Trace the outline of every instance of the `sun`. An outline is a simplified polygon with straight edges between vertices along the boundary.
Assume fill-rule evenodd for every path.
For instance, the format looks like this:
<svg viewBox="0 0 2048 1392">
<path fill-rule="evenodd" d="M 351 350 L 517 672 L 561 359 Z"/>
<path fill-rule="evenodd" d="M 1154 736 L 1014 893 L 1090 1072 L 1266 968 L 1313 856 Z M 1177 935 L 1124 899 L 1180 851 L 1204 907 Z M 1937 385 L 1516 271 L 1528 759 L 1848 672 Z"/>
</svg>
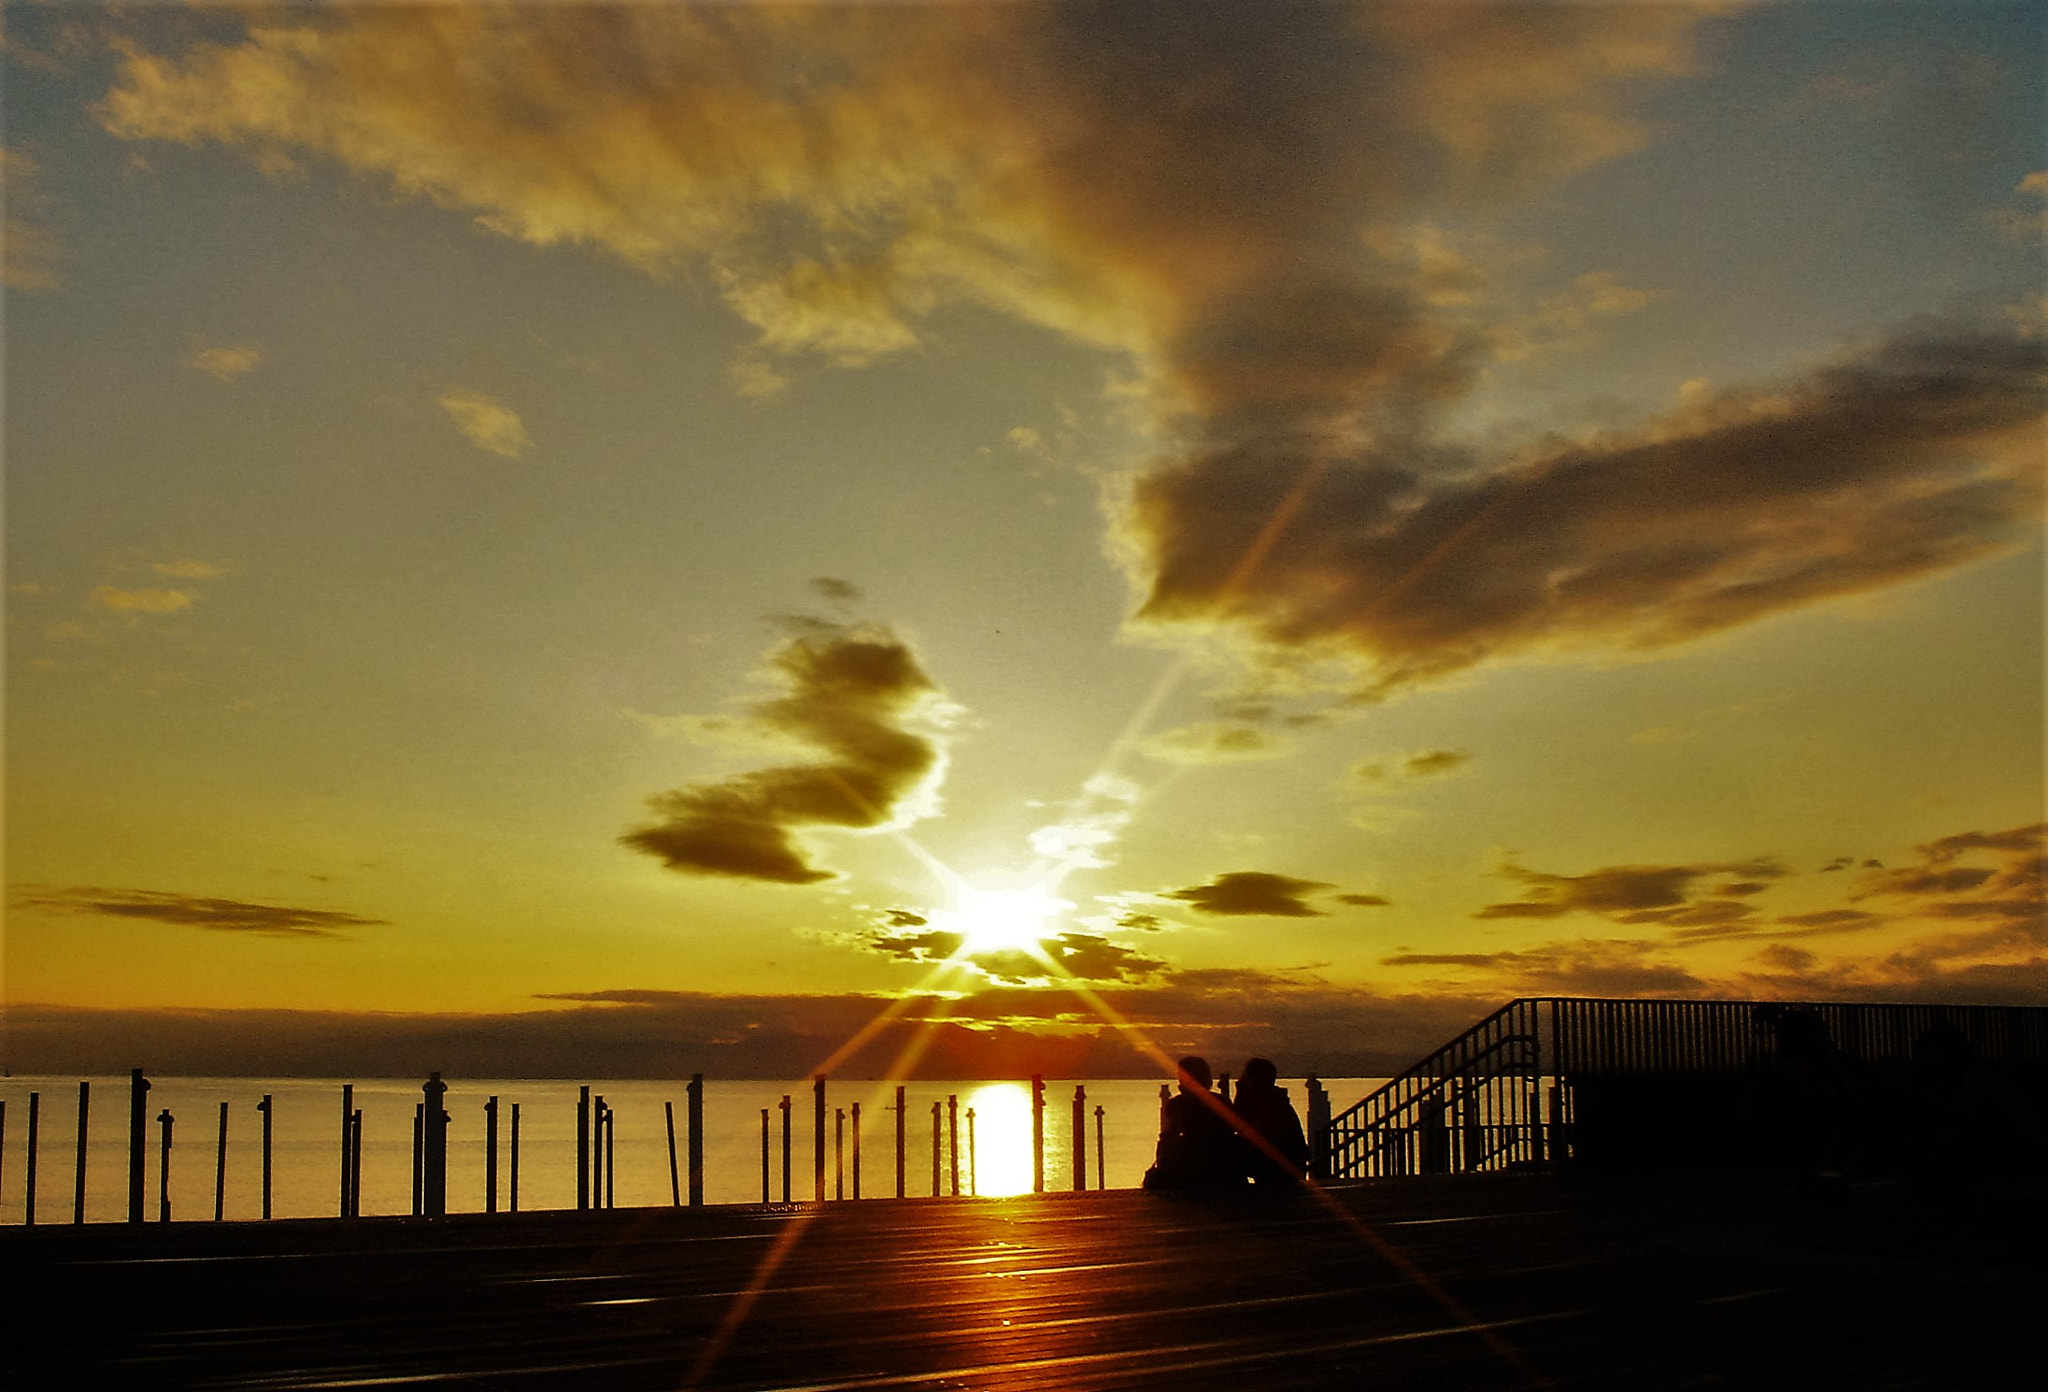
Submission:
<svg viewBox="0 0 2048 1392">
<path fill-rule="evenodd" d="M 971 956 L 1012 951 L 1035 951 L 1043 941 L 1059 934 L 1058 915 L 1075 905 L 1054 895 L 1044 883 L 1008 888 L 986 888 L 962 883 L 957 889 L 955 906 L 946 915 L 946 927 L 961 934 L 960 956 Z"/>
</svg>

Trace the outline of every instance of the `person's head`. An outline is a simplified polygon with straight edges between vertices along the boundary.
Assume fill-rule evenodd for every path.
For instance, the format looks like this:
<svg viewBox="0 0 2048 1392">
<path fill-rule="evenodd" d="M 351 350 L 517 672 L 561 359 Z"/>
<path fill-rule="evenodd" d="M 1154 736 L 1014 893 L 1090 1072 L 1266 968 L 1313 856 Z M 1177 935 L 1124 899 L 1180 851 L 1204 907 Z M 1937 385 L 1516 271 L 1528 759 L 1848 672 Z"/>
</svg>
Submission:
<svg viewBox="0 0 2048 1392">
<path fill-rule="evenodd" d="M 1277 1067 L 1272 1061 L 1262 1058 L 1252 1058 L 1247 1061 L 1243 1068 L 1240 1080 L 1240 1087 L 1250 1087 L 1256 1089 L 1275 1086 L 1277 1082 Z"/>
<path fill-rule="evenodd" d="M 1187 1056 L 1178 1060 L 1176 1065 L 1178 1074 L 1179 1085 L 1183 1091 L 1206 1091 L 1210 1089 L 1213 1079 L 1209 1065 L 1204 1058 L 1197 1056 Z"/>
</svg>

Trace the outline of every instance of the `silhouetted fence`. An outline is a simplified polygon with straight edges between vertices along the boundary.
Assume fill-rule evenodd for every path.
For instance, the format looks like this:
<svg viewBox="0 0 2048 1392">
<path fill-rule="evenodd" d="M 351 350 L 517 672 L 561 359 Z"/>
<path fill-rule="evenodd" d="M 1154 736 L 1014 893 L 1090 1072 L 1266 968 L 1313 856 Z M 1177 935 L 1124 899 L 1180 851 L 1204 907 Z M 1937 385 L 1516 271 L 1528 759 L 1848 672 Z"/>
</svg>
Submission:
<svg viewBox="0 0 2048 1392">
<path fill-rule="evenodd" d="M 1854 1003 L 1526 998 L 1510 1002 L 1337 1116 L 1317 1115 L 1323 1097 L 1312 1079 L 1309 1126 L 1314 1164 L 1322 1177 L 1384 1177 L 1476 1171 L 1563 1161 L 1630 1168 L 1898 1168 L 1944 1160 L 1944 1146 L 1969 1163 L 1971 1110 L 2004 1111 L 2012 1145 L 2048 1111 L 2048 1008 Z"/>
<path fill-rule="evenodd" d="M 430 1220 L 448 1213 L 451 1114 L 442 1105 L 449 1088 L 438 1072 L 429 1074 L 412 1109 L 410 1213 Z M 811 1201 L 826 1202 L 827 1119 L 830 1115 L 831 1198 L 851 1199 L 863 1198 L 862 1107 L 828 1109 L 826 1075 L 813 1077 Z M 175 1117 L 167 1106 L 156 1115 L 157 1135 L 148 1135 L 150 1080 L 137 1068 L 130 1075 L 127 1222 L 144 1222 L 149 1151 L 157 1151 L 157 1221 L 170 1221 Z M 574 1208 L 582 1210 L 613 1208 L 617 1200 L 616 1110 L 584 1084 L 576 1098 Z M 957 1196 L 979 1193 L 974 1107 L 966 1107 L 966 1150 L 962 1150 L 960 1096 L 949 1094 L 931 1103 L 931 1196 Z M 521 1103 L 511 1102 L 507 1117 L 496 1094 L 483 1101 L 482 1211 L 498 1213 L 502 1167 L 506 1212 L 521 1210 Z M 663 1106 L 671 1205 L 699 1207 L 705 1203 L 704 1082 L 700 1073 L 688 1083 L 681 1156 L 673 1101 Z M 339 1126 L 335 1136 L 335 1200 L 331 1212 L 348 1219 L 362 1214 L 364 1114 L 353 1083 L 340 1085 Z M 771 1202 L 770 1175 L 779 1157 L 782 1201 L 790 1203 L 795 1143 L 792 1100 L 781 1097 L 780 1155 L 774 1155 L 767 1107 L 761 1110 L 761 1200 Z M 29 1092 L 23 1162 L 23 1222 L 35 1223 L 41 1123 L 41 1092 Z M 73 1222 L 86 1221 L 90 1083 L 79 1083 Z M 230 1102 L 219 1101 L 214 1149 L 213 1218 L 226 1216 L 230 1163 Z M 271 1218 L 275 1096 L 266 1092 L 255 1105 L 261 1117 L 261 1216 Z M 1087 1189 L 1086 1087 L 1077 1085 L 1072 1104 L 1071 1171 L 1074 1190 Z M 1031 1078 L 1034 1191 L 1045 1189 L 1045 1086 L 1042 1077 Z M 906 1088 L 895 1089 L 895 1197 L 905 1197 L 909 1149 L 904 1122 Z M 1096 1189 L 1106 1187 L 1102 1158 L 1104 1108 L 1096 1106 Z M 0 1179 L 6 1175 L 6 1110 L 0 1099 Z"/>
</svg>

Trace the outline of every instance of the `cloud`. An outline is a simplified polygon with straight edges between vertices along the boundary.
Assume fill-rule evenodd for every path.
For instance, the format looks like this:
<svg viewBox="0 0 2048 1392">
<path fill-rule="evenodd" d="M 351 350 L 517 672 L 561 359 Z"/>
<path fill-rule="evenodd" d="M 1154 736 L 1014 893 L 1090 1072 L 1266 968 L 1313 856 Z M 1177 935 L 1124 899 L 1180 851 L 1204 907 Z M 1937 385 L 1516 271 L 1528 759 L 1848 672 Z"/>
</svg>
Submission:
<svg viewBox="0 0 2048 1392">
<path fill-rule="evenodd" d="M 541 998 L 546 1008 L 471 1014 L 187 1009 L 105 1010 L 15 1001 L 9 1004 L 9 1055 L 16 1073 L 119 1074 L 144 1059 L 155 1073 L 191 1076 L 407 1077 L 438 1067 L 448 1079 L 517 1076 L 536 1079 L 605 1077 L 773 1079 L 808 1076 L 877 1018 L 890 1001 L 860 994 L 728 995 L 631 987 L 563 992 Z M 1168 974 L 1143 986 L 1105 986 L 1100 997 L 1130 1023 L 1114 1027 L 1058 989 L 994 987 L 961 999 L 915 1001 L 837 1064 L 837 1079 L 886 1077 L 899 1058 L 916 1058 L 915 1079 L 1148 1077 L 1160 1068 L 1140 1039 L 1170 1056 L 1199 1051 L 1220 1063 L 1257 1055 L 1274 1058 L 1288 1075 L 1315 1070 L 1326 1078 L 1383 1076 L 1402 1068 L 1491 1011 L 1499 1002 L 1467 994 L 1388 996 L 1252 971 Z"/>
<path fill-rule="evenodd" d="M 388 921 L 344 912 L 271 905 L 158 891 L 82 887 L 26 894 L 14 900 L 16 907 L 32 907 L 160 922 L 211 930 L 295 938 L 343 938 L 351 928 L 383 925 Z"/>
<path fill-rule="evenodd" d="M 219 578 L 227 572 L 218 564 L 196 559 L 184 558 L 163 562 L 153 563 L 151 569 L 159 574 L 170 578 L 189 579 L 208 579 Z"/>
<path fill-rule="evenodd" d="M 969 961 L 991 980 L 1015 984 L 1040 983 L 1057 985 L 1074 979 L 1094 985 L 1144 982 L 1166 970 L 1167 963 L 1096 934 L 1066 932 L 1041 941 L 1039 948 L 1059 965 L 1054 971 L 1029 953 L 1018 951 L 974 955 Z"/>
<path fill-rule="evenodd" d="M 256 347 L 248 345 L 195 346 L 186 358 L 186 366 L 206 373 L 226 383 L 251 372 L 261 363 L 261 351 Z"/>
<path fill-rule="evenodd" d="M 1028 838 L 1034 854 L 1052 862 L 1063 871 L 1086 868 L 1104 868 L 1113 863 L 1106 856 L 1134 815 L 1143 793 L 1136 783 L 1113 774 L 1098 773 L 1085 780 L 1080 795 L 1071 801 L 1060 821 L 1035 829 Z"/>
<path fill-rule="evenodd" d="M 727 384 L 736 396 L 762 401 L 779 395 L 789 387 L 790 379 L 766 360 L 756 356 L 746 356 L 734 361 L 727 369 Z"/>
<path fill-rule="evenodd" d="M 517 457 L 532 445 L 518 414 L 494 398 L 481 393 L 452 388 L 438 397 L 438 402 L 464 436 L 483 449 L 507 457 Z"/>
<path fill-rule="evenodd" d="M 1209 721 L 1180 726 L 1149 737 L 1139 748 L 1149 758 L 1164 762 L 1187 765 L 1208 765 L 1269 760 L 1292 754 L 1299 743 L 1245 721 Z"/>
<path fill-rule="evenodd" d="M 35 157 L 22 148 L 0 145 L 0 187 L 4 187 L 5 221 L 0 230 L 0 283 L 13 290 L 40 291 L 56 289 L 61 282 L 58 268 L 63 257 L 58 238 L 49 221 L 56 204 L 41 188 L 41 166 Z"/>
<path fill-rule="evenodd" d="M 1523 900 L 1490 904 L 1473 913 L 1476 919 L 1553 918 L 1577 912 L 1600 914 L 1628 924 L 1655 922 L 1681 927 L 1728 923 L 1755 913 L 1751 905 L 1728 902 L 1726 895 L 1752 895 L 1789 872 L 1779 862 L 1766 858 L 1741 863 L 1668 866 L 1627 865 L 1600 868 L 1579 876 L 1556 875 L 1507 864 L 1500 873 L 1527 886 Z M 1701 895 L 1721 896 L 1718 901 L 1700 902 Z"/>
<path fill-rule="evenodd" d="M 1349 772 L 1352 779 L 1368 785 L 1409 782 L 1470 772 L 1470 753 L 1460 750 L 1428 749 L 1395 756 L 1364 760 L 1352 766 Z"/>
<path fill-rule="evenodd" d="M 1585 269 L 1532 313 L 1487 323 L 1447 238 L 1432 255 L 1375 256 L 1366 229 L 1422 226 L 1443 207 L 1486 208 L 1648 145 L 1655 131 L 1634 109 L 1654 80 L 1683 80 L 1713 5 L 1303 5 L 1249 23 L 1240 6 L 1191 4 L 949 6 L 904 13 L 884 6 L 371 7 L 287 17 L 161 54 L 129 42 L 97 117 L 116 138 L 235 146 L 255 160 L 322 159 L 528 244 L 595 247 L 657 277 L 689 276 L 713 287 L 756 332 L 758 358 L 804 352 L 851 364 L 917 346 L 927 317 L 964 301 L 1127 355 L 1161 450 L 1131 487 L 1114 539 L 1140 600 L 1132 628 L 1174 642 L 1229 638 L 1254 663 L 1331 659 L 1354 695 L 1371 698 L 1494 662 L 1659 652 L 1791 610 L 1941 573 L 2019 543 L 2038 508 L 2039 355 L 2019 340 L 1977 330 L 1915 330 L 1862 356 L 1745 394 L 1709 393 L 1633 433 L 1482 455 L 1440 444 L 1439 428 L 1489 357 L 1562 345 L 1648 303 L 1651 293 L 1601 269 Z M 1972 112 L 1986 106 L 1984 74 L 1957 69 Z M 1973 168 L 1950 143 L 1929 155 L 1942 170 Z"/>
<path fill-rule="evenodd" d="M 1226 629 L 1273 653 L 1313 653 L 1353 664 L 1357 694 L 1368 699 L 1490 662 L 1592 651 L 1646 653 L 1687 643 L 1795 608 L 1934 574 L 2020 544 L 2040 503 L 2041 362 L 2038 347 L 2007 334 L 1925 328 L 1773 391 L 1705 396 L 1643 430 L 1546 449 L 1534 457 L 1439 477 L 1374 448 L 1339 454 L 1278 435 L 1207 446 L 1139 481 L 1125 525 L 1149 572 L 1140 623 L 1168 629 Z"/>
<path fill-rule="evenodd" d="M 932 812 L 947 758 L 942 735 L 953 711 L 907 644 L 885 629 L 806 621 L 798 633 L 769 655 L 765 675 L 783 694 L 751 703 L 735 723 L 769 737 L 791 741 L 821 756 L 812 762 L 769 768 L 672 790 L 649 799 L 657 820 L 622 837 L 622 844 L 654 856 L 675 871 L 789 884 L 810 884 L 835 877 L 814 863 L 796 836 L 813 826 L 863 830 L 906 824 Z"/>
<path fill-rule="evenodd" d="M 1187 903 L 1200 913 L 1219 916 L 1274 916 L 1293 917 L 1324 916 L 1324 912 L 1309 905 L 1303 896 L 1335 887 L 1330 884 L 1265 872 L 1243 871 L 1223 873 L 1207 884 L 1165 892 L 1160 897 Z"/>
<path fill-rule="evenodd" d="M 1875 900 L 1892 912 L 1945 920 L 1982 920 L 2010 925 L 2012 931 L 2030 941 L 2048 944 L 2048 824 L 2032 824 L 1994 833 L 1968 832 L 1948 836 L 1916 848 L 1920 859 L 1909 865 L 1875 871 L 1860 882 L 1851 898 L 1857 902 Z"/>
<path fill-rule="evenodd" d="M 1383 965 L 1398 967 L 1448 967 L 1476 972 L 1495 981 L 1497 990 L 1516 995 L 1568 994 L 1606 996 L 1709 996 L 1715 994 L 1715 984 L 1667 958 L 1658 944 L 1602 939 L 1581 939 L 1488 953 L 1400 953 L 1383 960 Z"/>
<path fill-rule="evenodd" d="M 1334 896 L 1337 902 L 1356 907 L 1387 907 L 1392 901 L 1381 895 L 1355 893 L 1344 893 Z"/>
<path fill-rule="evenodd" d="M 822 598 L 841 604 L 856 604 L 863 601 L 864 595 L 859 587 L 848 581 L 834 577 L 815 577 L 808 582 L 811 589 Z"/>
<path fill-rule="evenodd" d="M 93 588 L 88 597 L 95 604 L 117 612 L 162 614 L 182 611 L 190 607 L 195 597 L 191 591 L 157 588 L 123 589 L 103 584 Z"/>
</svg>

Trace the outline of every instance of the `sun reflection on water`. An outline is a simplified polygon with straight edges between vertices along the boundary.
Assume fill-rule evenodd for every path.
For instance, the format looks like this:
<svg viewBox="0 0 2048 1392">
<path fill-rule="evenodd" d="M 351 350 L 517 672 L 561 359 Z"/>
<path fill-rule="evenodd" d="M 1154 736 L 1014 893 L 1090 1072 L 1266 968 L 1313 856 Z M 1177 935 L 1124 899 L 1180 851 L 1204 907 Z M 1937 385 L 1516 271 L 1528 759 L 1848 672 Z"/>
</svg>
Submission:
<svg viewBox="0 0 2048 1392">
<path fill-rule="evenodd" d="M 963 1101 L 974 1113 L 974 1166 L 975 1190 L 982 1196 L 1008 1196 L 1031 1192 L 1033 1180 L 1032 1123 L 1030 1094 L 1023 1085 L 1011 1082 L 994 1082 L 977 1086 Z"/>
</svg>

